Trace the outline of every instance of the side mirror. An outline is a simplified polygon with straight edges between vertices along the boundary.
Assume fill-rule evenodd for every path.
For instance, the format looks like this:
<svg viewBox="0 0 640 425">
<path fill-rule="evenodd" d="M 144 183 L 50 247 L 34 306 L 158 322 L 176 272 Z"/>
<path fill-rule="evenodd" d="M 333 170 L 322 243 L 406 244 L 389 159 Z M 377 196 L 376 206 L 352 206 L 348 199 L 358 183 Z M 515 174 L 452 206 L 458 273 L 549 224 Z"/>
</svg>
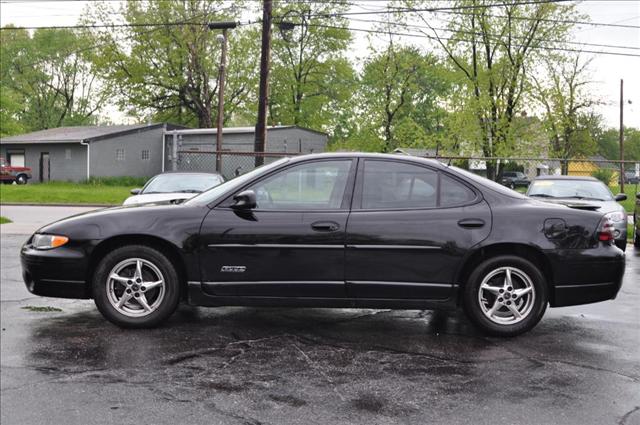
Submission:
<svg viewBox="0 0 640 425">
<path fill-rule="evenodd" d="M 257 206 L 256 193 L 252 190 L 246 190 L 234 196 L 234 204 L 231 205 L 231 208 L 236 209 L 252 209 Z"/>
<path fill-rule="evenodd" d="M 620 201 L 628 200 L 627 199 L 627 195 L 623 193 L 620 193 L 615 196 L 615 200 L 619 202 Z"/>
<path fill-rule="evenodd" d="M 135 189 L 131 189 L 130 193 L 133 195 L 138 195 L 141 191 L 143 189 L 139 188 L 133 188 Z"/>
</svg>

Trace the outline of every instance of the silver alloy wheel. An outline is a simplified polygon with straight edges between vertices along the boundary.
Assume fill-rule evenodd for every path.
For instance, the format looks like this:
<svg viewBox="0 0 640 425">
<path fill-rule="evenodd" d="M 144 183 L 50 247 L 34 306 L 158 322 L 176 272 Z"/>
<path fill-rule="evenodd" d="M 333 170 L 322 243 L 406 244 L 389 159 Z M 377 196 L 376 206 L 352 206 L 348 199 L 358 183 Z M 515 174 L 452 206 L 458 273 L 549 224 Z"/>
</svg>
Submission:
<svg viewBox="0 0 640 425">
<path fill-rule="evenodd" d="M 532 280 L 526 273 L 519 269 L 509 266 L 496 268 L 486 275 L 480 285 L 478 293 L 478 301 L 484 315 L 492 322 L 503 325 L 511 325 L 523 321 L 532 311 L 536 295 Z"/>
<path fill-rule="evenodd" d="M 131 317 L 143 317 L 149 315 L 161 305 L 165 294 L 165 282 L 162 274 L 158 267 L 148 260 L 137 258 L 130 258 L 122 261 L 112 268 L 106 281 L 107 291 L 107 297 L 112 306 L 121 314 Z"/>
</svg>

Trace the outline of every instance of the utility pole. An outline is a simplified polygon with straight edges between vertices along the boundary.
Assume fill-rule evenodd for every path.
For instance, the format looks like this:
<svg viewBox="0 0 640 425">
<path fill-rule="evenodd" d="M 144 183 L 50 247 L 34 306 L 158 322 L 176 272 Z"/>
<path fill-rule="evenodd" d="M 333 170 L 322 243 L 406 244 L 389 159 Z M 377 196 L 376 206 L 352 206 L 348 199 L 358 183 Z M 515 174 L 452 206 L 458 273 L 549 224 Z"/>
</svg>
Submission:
<svg viewBox="0 0 640 425">
<path fill-rule="evenodd" d="M 227 46 L 227 30 L 237 27 L 237 22 L 215 22 L 208 24 L 209 29 L 222 29 L 222 34 L 217 35 L 217 39 L 221 44 L 221 55 L 219 69 L 218 94 L 217 128 L 216 139 L 216 171 L 221 172 L 221 160 L 222 140 L 223 127 L 224 107 L 224 95 L 225 73 Z"/>
<path fill-rule="evenodd" d="M 620 165 L 620 192 L 624 194 L 624 181 L 625 177 L 624 170 L 625 172 L 624 163 L 624 135 L 623 112 L 624 108 L 623 95 L 623 78 L 620 81 L 620 124 L 619 135 Z"/>
<path fill-rule="evenodd" d="M 225 66 L 226 61 L 227 39 L 227 29 L 223 29 L 221 41 L 222 48 L 221 49 L 221 56 L 219 70 L 218 99 L 217 124 L 216 141 L 216 171 L 221 172 L 221 159 L 222 141 L 223 125 L 224 103 Z"/>
<path fill-rule="evenodd" d="M 264 164 L 264 156 L 257 153 L 264 153 L 267 139 L 267 113 L 268 101 L 270 57 L 271 42 L 272 8 L 272 0 L 263 0 L 262 37 L 261 55 L 260 64 L 260 75 L 259 98 L 257 123 L 255 129 L 254 151 L 256 152 L 255 161 L 255 166 L 257 167 Z"/>
</svg>

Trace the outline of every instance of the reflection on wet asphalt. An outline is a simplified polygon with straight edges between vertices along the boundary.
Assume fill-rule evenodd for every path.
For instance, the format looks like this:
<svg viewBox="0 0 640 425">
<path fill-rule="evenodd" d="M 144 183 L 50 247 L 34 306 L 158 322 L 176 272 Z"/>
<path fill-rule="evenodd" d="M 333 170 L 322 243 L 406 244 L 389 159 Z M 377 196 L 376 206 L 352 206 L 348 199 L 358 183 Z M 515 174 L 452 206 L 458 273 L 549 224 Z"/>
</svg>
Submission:
<svg viewBox="0 0 640 425">
<path fill-rule="evenodd" d="M 478 333 L 460 312 L 312 309 L 224 308 L 213 309 L 182 307 L 163 328 L 140 331 L 120 330 L 102 319 L 91 302 L 32 297 L 21 285 L 17 252 L 23 238 L 2 235 L 2 338 L 1 423 L 5 424 L 30 423 L 101 424 L 105 423 L 210 424 L 444 423 L 593 424 L 640 424 L 640 254 L 629 252 L 625 283 L 617 300 L 586 306 L 549 310 L 541 323 L 531 333 L 512 339 L 489 338 Z M 59 307 L 63 312 L 38 312 L 22 309 L 26 306 Z"/>
</svg>

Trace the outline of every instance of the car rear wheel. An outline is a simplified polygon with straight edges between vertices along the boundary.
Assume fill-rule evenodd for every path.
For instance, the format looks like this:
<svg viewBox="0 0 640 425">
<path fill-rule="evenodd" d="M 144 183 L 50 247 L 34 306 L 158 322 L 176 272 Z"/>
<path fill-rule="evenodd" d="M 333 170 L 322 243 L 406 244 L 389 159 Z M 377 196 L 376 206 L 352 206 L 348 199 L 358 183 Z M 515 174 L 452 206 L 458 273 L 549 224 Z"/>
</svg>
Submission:
<svg viewBox="0 0 640 425">
<path fill-rule="evenodd" d="M 464 304 L 465 312 L 474 323 L 485 332 L 493 335 L 506 337 L 518 335 L 528 331 L 534 327 L 542 317 L 546 309 L 548 298 L 546 281 L 538 268 L 532 263 L 522 258 L 514 256 L 499 256 L 486 260 L 478 265 L 471 275 L 464 289 Z"/>
<path fill-rule="evenodd" d="M 100 312 L 110 321 L 118 326 L 132 328 L 146 328 L 156 326 L 170 317 L 177 307 L 180 293 L 178 274 L 172 262 L 161 252 L 151 247 L 140 245 L 131 245 L 119 248 L 106 255 L 99 264 L 94 275 L 93 284 L 93 290 L 94 300 Z"/>
<path fill-rule="evenodd" d="M 634 217 L 634 245 L 636 248 L 640 248 L 640 233 L 638 232 L 637 225 L 637 217 Z"/>
<path fill-rule="evenodd" d="M 16 177 L 16 184 L 20 185 L 27 184 L 28 180 L 27 176 L 23 174 L 21 174 Z"/>
</svg>

